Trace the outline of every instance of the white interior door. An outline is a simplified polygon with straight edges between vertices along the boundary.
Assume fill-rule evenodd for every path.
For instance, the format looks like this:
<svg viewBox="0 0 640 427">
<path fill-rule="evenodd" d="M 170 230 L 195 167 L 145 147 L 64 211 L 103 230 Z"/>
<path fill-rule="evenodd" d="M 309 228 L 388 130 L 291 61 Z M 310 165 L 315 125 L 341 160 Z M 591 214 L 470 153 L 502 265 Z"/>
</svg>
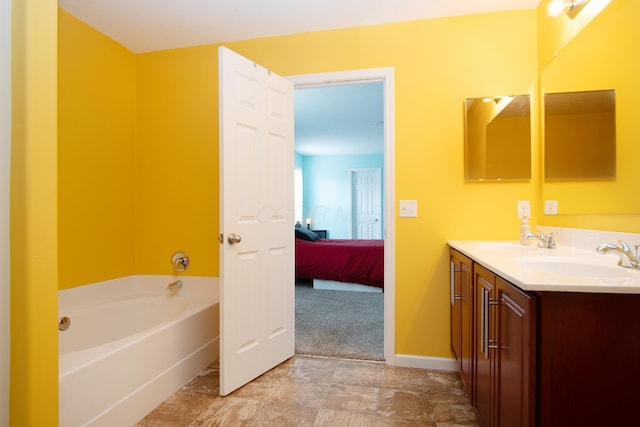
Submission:
<svg viewBox="0 0 640 427">
<path fill-rule="evenodd" d="M 382 239 L 382 227 L 381 178 L 381 172 L 379 168 L 373 168 L 371 169 L 356 169 L 351 171 L 352 217 L 353 222 L 352 229 L 352 237 L 358 239 Z"/>
<path fill-rule="evenodd" d="M 226 395 L 294 355 L 295 350 L 294 315 L 294 248 L 293 217 L 294 207 L 293 186 L 294 152 L 293 84 L 259 65 L 221 46 L 219 50 L 220 142 L 220 231 L 221 235 L 220 268 L 221 289 L 220 302 L 220 395 Z"/>
</svg>

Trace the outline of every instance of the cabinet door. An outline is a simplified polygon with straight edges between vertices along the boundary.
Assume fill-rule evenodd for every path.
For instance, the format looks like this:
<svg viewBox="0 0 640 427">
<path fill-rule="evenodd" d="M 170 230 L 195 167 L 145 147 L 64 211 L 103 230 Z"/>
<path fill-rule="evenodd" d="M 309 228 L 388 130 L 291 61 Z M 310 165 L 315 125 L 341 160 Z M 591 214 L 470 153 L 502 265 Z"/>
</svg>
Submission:
<svg viewBox="0 0 640 427">
<path fill-rule="evenodd" d="M 495 426 L 515 426 L 526 427 L 535 425 L 535 350 L 536 346 L 535 335 L 536 331 L 535 322 L 535 298 L 528 296 L 500 278 L 496 277 L 496 288 L 499 305 L 497 325 L 497 348 L 494 353 L 496 361 L 495 386 L 497 413 Z"/>
<path fill-rule="evenodd" d="M 473 314 L 472 268 L 473 264 L 471 259 L 452 249 L 450 253 L 451 271 L 451 302 L 451 347 L 454 354 L 465 390 L 472 401 L 473 334 Z"/>
<path fill-rule="evenodd" d="M 475 345 L 474 370 L 475 406 L 484 426 L 493 426 L 494 414 L 493 385 L 492 377 L 494 370 L 492 363 L 494 359 L 491 355 L 490 347 L 493 343 L 495 319 L 493 307 L 495 291 L 495 275 L 476 263 L 473 270 L 474 274 L 474 288 L 475 292 L 474 301 L 475 310 L 474 315 Z"/>
<path fill-rule="evenodd" d="M 459 254 L 452 250 L 450 254 L 450 305 L 451 327 L 450 336 L 451 348 L 458 365 L 458 370 L 460 370 L 461 356 L 461 330 L 462 326 L 461 321 L 461 284 L 460 277 L 461 274 Z"/>
<path fill-rule="evenodd" d="M 460 265 L 460 312 L 461 316 L 460 347 L 460 372 L 462 381 L 466 391 L 473 402 L 473 388 L 472 384 L 473 378 L 473 298 L 473 288 L 472 261 L 466 257 L 462 257 Z"/>
</svg>

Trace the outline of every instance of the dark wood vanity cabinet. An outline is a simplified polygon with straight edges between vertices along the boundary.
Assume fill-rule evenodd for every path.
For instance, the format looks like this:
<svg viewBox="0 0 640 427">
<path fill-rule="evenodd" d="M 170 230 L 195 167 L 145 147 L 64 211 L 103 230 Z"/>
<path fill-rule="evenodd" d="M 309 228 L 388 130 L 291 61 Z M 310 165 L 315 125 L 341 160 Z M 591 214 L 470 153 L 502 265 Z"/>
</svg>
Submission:
<svg viewBox="0 0 640 427">
<path fill-rule="evenodd" d="M 640 410 L 637 405 L 640 395 L 640 294 L 581 293 L 577 292 L 524 292 L 473 260 L 451 248 L 452 276 L 452 346 L 468 394 L 483 425 L 487 427 L 515 427 L 538 426 L 543 427 L 640 426 Z M 470 351 L 465 350 L 465 343 L 470 343 Z M 465 320 L 464 312 L 472 316 Z M 464 301 L 470 302 L 465 310 Z"/>
<path fill-rule="evenodd" d="M 536 298 L 521 291 L 495 274 L 452 249 L 451 257 L 454 274 L 454 288 L 461 304 L 452 303 L 452 344 L 463 382 L 482 424 L 488 427 L 501 426 L 516 426 L 521 427 L 534 426 L 536 417 Z M 464 285 L 468 286 L 468 321 L 463 321 Z M 465 336 L 470 346 L 467 354 L 469 363 L 465 363 L 463 344 L 454 345 L 454 338 L 460 343 Z M 462 270 L 465 266 L 460 262 L 456 264 L 461 258 L 466 260 L 470 275 L 466 280 Z"/>
<path fill-rule="evenodd" d="M 473 338 L 472 329 L 473 319 L 473 305 L 472 268 L 473 262 L 467 257 L 456 251 L 450 251 L 450 263 L 451 273 L 450 277 L 451 295 L 450 301 L 451 305 L 451 348 L 456 358 L 463 385 L 468 395 L 472 396 Z"/>
</svg>

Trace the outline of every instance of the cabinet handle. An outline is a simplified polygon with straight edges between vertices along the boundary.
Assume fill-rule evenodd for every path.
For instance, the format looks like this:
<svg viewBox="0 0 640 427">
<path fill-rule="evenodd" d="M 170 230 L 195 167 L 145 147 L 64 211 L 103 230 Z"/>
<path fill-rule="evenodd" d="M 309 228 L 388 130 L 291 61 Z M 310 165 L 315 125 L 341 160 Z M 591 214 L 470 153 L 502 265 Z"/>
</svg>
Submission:
<svg viewBox="0 0 640 427">
<path fill-rule="evenodd" d="M 457 269 L 454 262 L 450 260 L 450 301 L 451 305 L 454 305 L 455 300 L 461 300 L 463 296 L 459 295 L 455 295 L 455 274 L 461 272 L 461 269 Z"/>
<path fill-rule="evenodd" d="M 480 307 L 481 311 L 480 316 L 480 341 L 481 351 L 486 359 L 486 351 L 485 353 L 486 345 L 486 335 L 485 337 L 486 329 L 486 320 L 485 307 L 486 291 L 483 287 L 481 290 L 481 295 Z"/>
<path fill-rule="evenodd" d="M 490 340 L 490 307 L 499 305 L 499 301 L 491 298 L 488 289 L 482 288 L 481 297 L 481 315 L 480 326 L 481 324 L 480 333 L 481 351 L 485 358 L 489 358 L 489 350 L 498 348 L 499 346 L 494 340 Z"/>
<path fill-rule="evenodd" d="M 483 324 L 485 330 L 483 335 L 485 340 L 484 345 L 485 358 L 489 358 L 489 350 L 488 352 L 489 344 L 489 334 L 490 328 L 489 321 L 490 323 L 489 302 L 490 298 L 488 293 L 490 292 L 483 288 L 484 296 L 483 302 L 484 304 L 484 326 Z"/>
<path fill-rule="evenodd" d="M 455 263 L 452 261 L 450 261 L 450 301 L 451 305 L 453 305 L 455 296 L 454 297 L 455 279 Z"/>
<path fill-rule="evenodd" d="M 500 303 L 497 299 L 493 299 L 489 297 L 489 291 L 485 291 L 487 292 L 487 296 L 485 299 L 487 305 L 486 328 L 487 326 L 486 339 L 486 346 L 485 344 L 486 352 L 485 357 L 488 358 L 489 356 L 489 350 L 499 349 L 500 347 L 498 340 L 494 340 L 490 339 L 489 335 L 490 327 L 489 329 L 490 316 L 489 314 L 490 306 L 496 306 Z"/>
</svg>

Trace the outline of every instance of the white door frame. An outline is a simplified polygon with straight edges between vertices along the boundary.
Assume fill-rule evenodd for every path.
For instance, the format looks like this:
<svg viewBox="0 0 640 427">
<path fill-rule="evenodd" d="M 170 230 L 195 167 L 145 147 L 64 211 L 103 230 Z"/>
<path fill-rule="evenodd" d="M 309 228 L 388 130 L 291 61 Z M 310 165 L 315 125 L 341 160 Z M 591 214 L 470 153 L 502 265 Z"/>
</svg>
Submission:
<svg viewBox="0 0 640 427">
<path fill-rule="evenodd" d="M 11 0 L 0 0 L 0 314 L 0 368 L 0 415 L 0 427 L 9 426 L 9 420 L 10 323 L 10 269 L 9 258 L 10 254 L 9 239 L 9 215 L 10 205 L 9 200 L 11 137 L 11 16 Z"/>
<path fill-rule="evenodd" d="M 384 108 L 384 217 L 383 237 L 385 241 L 384 248 L 384 284 L 384 355 L 386 364 L 395 365 L 395 239 L 395 173 L 394 169 L 395 159 L 395 128 L 394 119 L 395 115 L 394 90 L 394 67 L 389 67 L 324 73 L 289 76 L 287 78 L 293 82 L 296 88 L 325 86 L 343 84 L 353 84 L 375 82 L 383 82 Z"/>
</svg>

